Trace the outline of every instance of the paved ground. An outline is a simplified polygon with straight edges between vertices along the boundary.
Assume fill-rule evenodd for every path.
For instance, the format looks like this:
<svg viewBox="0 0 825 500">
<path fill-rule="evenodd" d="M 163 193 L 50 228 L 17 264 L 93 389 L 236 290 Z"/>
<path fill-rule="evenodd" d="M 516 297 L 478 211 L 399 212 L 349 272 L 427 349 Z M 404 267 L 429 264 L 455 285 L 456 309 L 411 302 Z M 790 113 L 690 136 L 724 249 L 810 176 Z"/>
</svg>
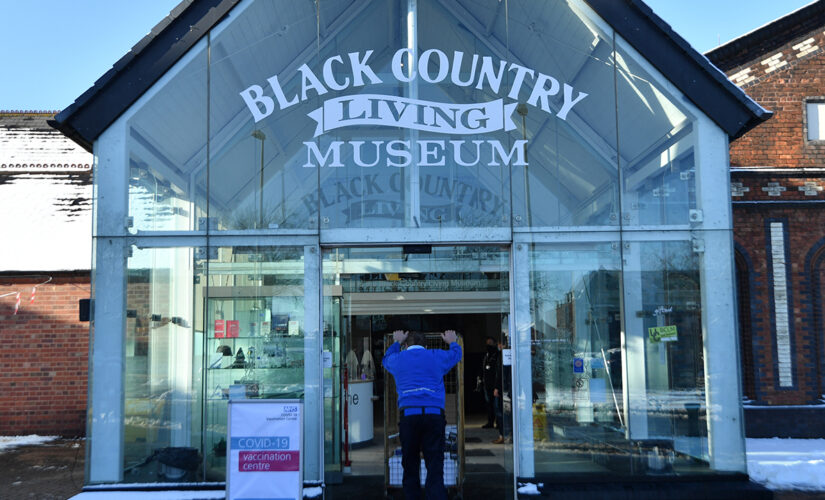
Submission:
<svg viewBox="0 0 825 500">
<path fill-rule="evenodd" d="M 69 498 L 81 491 L 84 472 L 84 440 L 61 439 L 44 445 L 34 446 L 24 446 L 4 451 L 0 455 L 0 497 L 4 500 L 61 500 Z"/>
<path fill-rule="evenodd" d="M 62 439 L 38 446 L 25 446 L 4 451 L 0 455 L 0 500 L 63 500 L 81 492 L 84 472 L 84 440 Z M 788 491 L 775 493 L 776 500 L 825 500 L 825 492 L 798 492 Z M 484 493 L 465 490 L 464 499 L 496 497 L 495 493 L 489 490 Z M 366 500 L 363 490 L 371 478 L 364 477 L 359 482 L 360 498 Z M 354 498 L 351 491 L 344 498 Z M 382 478 L 378 477 L 374 480 L 380 485 Z"/>
</svg>

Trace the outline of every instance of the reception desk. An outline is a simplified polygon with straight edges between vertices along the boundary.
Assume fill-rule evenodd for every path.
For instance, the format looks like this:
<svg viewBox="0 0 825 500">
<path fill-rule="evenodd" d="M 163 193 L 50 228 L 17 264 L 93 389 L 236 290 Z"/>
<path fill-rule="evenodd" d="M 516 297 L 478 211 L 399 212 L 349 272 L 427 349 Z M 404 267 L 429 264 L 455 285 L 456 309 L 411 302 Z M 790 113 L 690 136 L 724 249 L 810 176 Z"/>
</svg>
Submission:
<svg viewBox="0 0 825 500">
<path fill-rule="evenodd" d="M 349 438 L 349 445 L 355 445 L 369 442 L 374 438 L 373 421 L 373 380 L 349 380 L 348 410 Z"/>
</svg>

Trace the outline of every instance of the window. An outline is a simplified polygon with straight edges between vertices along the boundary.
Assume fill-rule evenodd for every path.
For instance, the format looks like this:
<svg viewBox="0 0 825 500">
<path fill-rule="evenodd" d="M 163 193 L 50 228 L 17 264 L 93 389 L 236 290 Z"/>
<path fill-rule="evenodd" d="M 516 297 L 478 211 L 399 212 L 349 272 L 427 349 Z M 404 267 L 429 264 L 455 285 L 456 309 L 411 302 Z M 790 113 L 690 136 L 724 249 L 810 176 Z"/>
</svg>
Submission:
<svg viewBox="0 0 825 500">
<path fill-rule="evenodd" d="M 825 140 L 825 102 L 811 102 L 806 102 L 807 132 L 807 141 L 821 141 Z"/>
</svg>

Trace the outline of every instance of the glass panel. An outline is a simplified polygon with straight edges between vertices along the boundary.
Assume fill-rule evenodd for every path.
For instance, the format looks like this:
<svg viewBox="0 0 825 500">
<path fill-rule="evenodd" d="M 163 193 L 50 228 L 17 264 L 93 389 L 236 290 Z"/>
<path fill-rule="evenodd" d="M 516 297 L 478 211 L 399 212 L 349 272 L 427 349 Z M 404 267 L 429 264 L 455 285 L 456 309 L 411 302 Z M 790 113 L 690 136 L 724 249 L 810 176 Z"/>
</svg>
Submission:
<svg viewBox="0 0 825 500">
<path fill-rule="evenodd" d="M 706 397 L 702 299 L 700 283 L 700 256 L 689 241 L 629 243 L 625 250 L 625 300 L 627 391 L 629 436 L 638 447 L 644 461 L 640 473 L 688 473 L 708 470 L 708 434 L 709 418 Z M 731 335 L 731 331 L 720 331 L 716 334 Z"/>
<path fill-rule="evenodd" d="M 471 9 L 453 2 L 448 6 L 429 0 L 413 2 L 358 2 L 337 0 L 321 2 L 321 60 L 325 65 L 342 57 L 345 63 L 330 64 L 341 88 L 323 96 L 325 119 L 329 120 L 334 106 L 341 106 L 341 113 L 359 118 L 358 126 L 339 126 L 320 137 L 320 149 L 340 148 L 340 168 L 321 168 L 321 208 L 323 228 L 367 227 L 498 227 L 508 225 L 510 206 L 508 162 L 500 157 L 513 147 L 503 130 L 506 108 L 501 98 L 505 88 L 478 81 L 484 63 L 497 68 L 507 54 L 476 38 L 465 24 L 498 20 L 496 36 L 504 36 L 500 2 L 493 0 L 474 2 Z M 376 78 L 365 79 L 365 86 L 344 86 L 344 82 L 355 82 L 349 59 L 355 55 L 368 60 Z"/>
<path fill-rule="evenodd" d="M 708 432 L 712 425 L 707 402 L 705 346 L 701 272 L 702 258 L 693 241 L 675 241 L 534 244 L 530 254 L 530 305 L 533 325 L 530 365 L 532 369 L 534 462 L 536 474 L 579 473 L 623 476 L 700 473 L 710 471 L 713 459 L 708 449 Z M 732 449 L 720 446 L 716 460 L 721 470 L 737 470 L 728 464 L 742 464 Z M 713 411 L 728 416 L 729 409 L 720 407 Z"/>
<path fill-rule="evenodd" d="M 234 246 L 210 248 L 209 261 L 201 264 L 207 266 L 208 285 L 204 299 L 206 315 L 205 334 L 205 360 L 206 366 L 204 451 L 207 481 L 221 481 L 225 479 L 226 461 L 226 426 L 228 399 L 304 399 L 305 324 L 303 247 Z"/>
<path fill-rule="evenodd" d="M 128 212 L 132 219 L 131 231 L 160 231 L 197 229 L 197 219 L 205 215 L 206 164 L 207 88 L 207 54 L 204 41 L 182 60 L 180 69 L 174 70 L 156 93 L 149 93 L 148 99 L 127 123 L 127 146 L 129 166 Z"/>
<path fill-rule="evenodd" d="M 527 165 L 512 167 L 514 226 L 614 226 L 619 224 L 616 113 L 612 30 L 581 2 L 536 2 L 529 0 L 510 0 L 508 4 L 510 60 L 529 69 L 517 97 L 519 103 L 516 119 L 518 129 L 510 133 L 511 141 L 526 140 L 525 151 Z M 517 86 L 519 74 L 512 69 L 507 71 L 510 85 Z"/>
<path fill-rule="evenodd" d="M 549 245 L 533 245 L 530 255 L 530 300 L 533 322 L 531 355 L 533 402 L 533 432 L 536 473 L 584 473 L 632 470 L 632 445 L 626 438 L 623 396 L 621 344 L 621 284 L 619 243 L 573 243 Z"/>
<path fill-rule="evenodd" d="M 124 482 L 185 482 L 202 481 L 200 462 L 202 427 L 200 401 L 202 377 L 202 350 L 200 340 L 202 336 L 194 319 L 202 313 L 193 296 L 192 248 L 170 248 L 166 249 L 136 249 L 128 260 L 124 365 L 124 424 L 123 430 Z"/>
<path fill-rule="evenodd" d="M 636 55 L 623 41 L 619 39 L 617 46 L 618 75 L 617 80 L 620 160 L 622 168 L 623 225 L 663 225 L 686 224 L 690 222 L 690 210 L 696 208 L 695 176 L 698 160 L 696 152 L 697 122 L 688 110 L 683 96 Z M 708 168 L 719 167 L 711 164 Z"/>
<path fill-rule="evenodd" d="M 341 461 L 342 457 L 343 429 L 341 423 L 343 395 L 342 387 L 341 338 L 345 338 L 347 325 L 342 319 L 341 312 L 341 306 L 340 287 L 330 286 L 324 283 L 323 321 L 324 329 L 323 349 L 325 362 L 323 367 L 324 391 L 324 469 L 326 482 L 335 482 L 343 471 Z M 372 405 L 369 393 L 367 398 L 356 399 L 355 404 Z"/>
<path fill-rule="evenodd" d="M 391 490 L 400 488 L 403 471 L 400 467 L 397 397 L 393 380 L 381 366 L 384 353 L 391 343 L 391 332 L 398 329 L 428 333 L 428 348 L 446 348 L 438 333 L 450 329 L 458 330 L 463 348 L 463 361 L 445 377 L 448 454 L 445 483 L 451 491 L 462 485 L 466 497 L 474 497 L 494 480 L 501 498 L 512 494 L 512 402 L 510 365 L 503 365 L 502 349 L 509 349 L 509 253 L 505 248 L 464 246 L 446 247 L 417 246 L 380 248 L 337 248 L 324 251 L 323 269 L 325 296 L 324 313 L 332 338 L 340 341 L 332 351 L 334 372 L 333 387 L 343 386 L 345 397 L 328 402 L 347 406 L 338 410 L 334 407 L 326 425 L 326 448 L 341 455 L 327 457 L 327 483 L 332 495 L 336 494 L 333 477 L 346 465 L 354 477 L 385 473 Z M 482 428 L 490 414 L 501 430 Z M 483 377 L 489 385 L 489 403 L 484 398 Z M 490 364 L 491 377 L 485 377 L 484 363 Z M 494 352 L 487 353 L 488 343 Z"/>
<path fill-rule="evenodd" d="M 306 115 L 318 107 L 317 93 L 310 91 L 298 105 L 301 83 L 297 68 L 304 63 L 317 68 L 316 8 L 313 2 L 267 1 L 250 2 L 233 11 L 229 26 L 211 39 L 209 209 L 210 229 L 232 230 L 291 228 L 317 228 L 317 169 L 302 167 L 306 160 L 304 141 L 312 141 L 314 125 Z M 269 78 L 275 78 L 275 85 L 291 104 L 275 100 Z M 265 103 L 253 100 L 265 92 L 269 101 Z M 272 113 L 263 118 L 263 111 Z"/>
</svg>

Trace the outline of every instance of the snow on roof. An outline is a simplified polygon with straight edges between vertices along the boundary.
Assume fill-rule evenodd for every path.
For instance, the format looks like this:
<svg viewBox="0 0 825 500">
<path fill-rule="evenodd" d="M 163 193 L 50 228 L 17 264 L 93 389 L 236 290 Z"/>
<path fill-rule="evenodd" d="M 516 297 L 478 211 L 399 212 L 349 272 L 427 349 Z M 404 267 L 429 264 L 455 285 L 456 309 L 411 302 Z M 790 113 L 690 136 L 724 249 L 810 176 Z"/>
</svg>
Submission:
<svg viewBox="0 0 825 500">
<path fill-rule="evenodd" d="M 3 237 L 0 246 L 0 271 L 71 270 L 88 270 L 91 266 L 91 216 L 92 182 L 91 172 L 93 156 L 48 126 L 45 120 L 53 118 L 52 112 L 14 112 L 0 111 L 0 233 Z"/>
<path fill-rule="evenodd" d="M 11 171 L 91 171 L 93 156 L 48 125 L 46 121 L 55 115 L 51 112 L 20 112 L 0 111 L 0 173 Z"/>
</svg>

